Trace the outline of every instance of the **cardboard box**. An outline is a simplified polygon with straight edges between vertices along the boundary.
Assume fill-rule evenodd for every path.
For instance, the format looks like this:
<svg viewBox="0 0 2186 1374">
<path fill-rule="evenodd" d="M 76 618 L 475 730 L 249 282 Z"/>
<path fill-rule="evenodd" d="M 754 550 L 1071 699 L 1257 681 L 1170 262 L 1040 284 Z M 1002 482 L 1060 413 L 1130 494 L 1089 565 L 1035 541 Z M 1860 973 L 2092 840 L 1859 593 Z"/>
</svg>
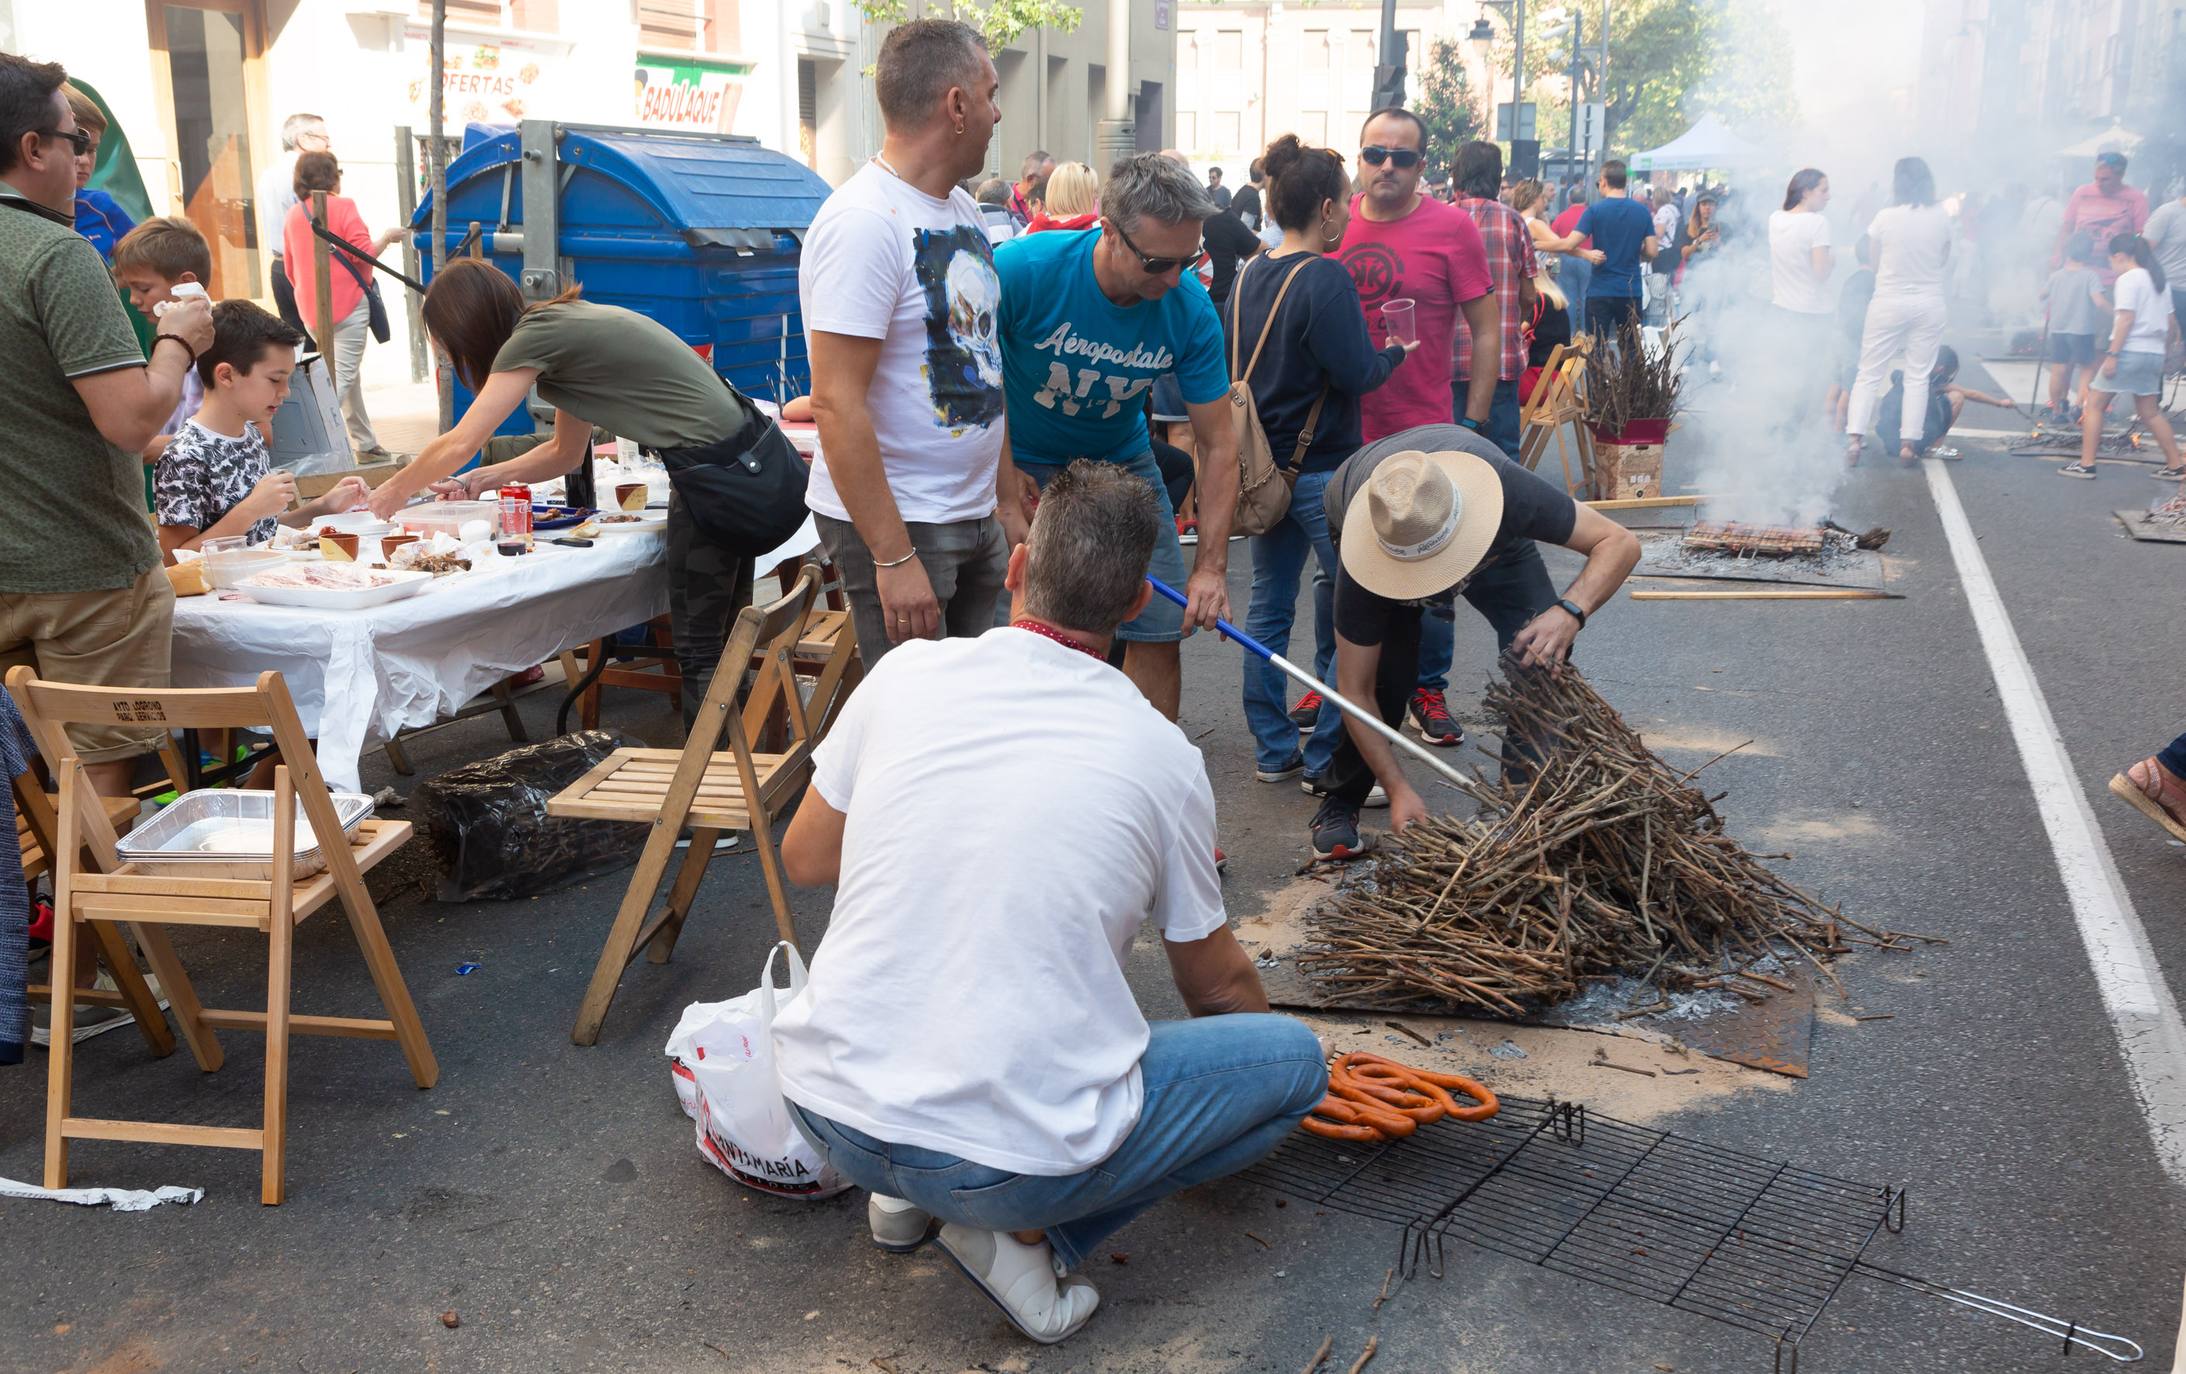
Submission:
<svg viewBox="0 0 2186 1374">
<path fill-rule="evenodd" d="M 1659 444 L 1613 444 L 1597 443 L 1596 448 L 1596 485 L 1600 499 L 1639 499 L 1660 495 L 1663 483 L 1663 446 Z"/>
</svg>

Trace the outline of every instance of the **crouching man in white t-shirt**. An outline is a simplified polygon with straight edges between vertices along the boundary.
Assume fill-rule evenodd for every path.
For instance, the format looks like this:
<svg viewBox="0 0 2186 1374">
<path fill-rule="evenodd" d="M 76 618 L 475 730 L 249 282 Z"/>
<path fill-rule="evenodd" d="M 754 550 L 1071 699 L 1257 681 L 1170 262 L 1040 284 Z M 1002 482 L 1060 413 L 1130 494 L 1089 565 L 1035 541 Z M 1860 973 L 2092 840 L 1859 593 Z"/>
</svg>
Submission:
<svg viewBox="0 0 2186 1374">
<path fill-rule="evenodd" d="M 1105 658 L 1113 631 L 1145 608 L 1149 559 L 1164 528 L 1152 488 L 1120 465 L 1078 461 L 1047 485 L 1027 542 L 1011 554 L 1006 578 L 1018 619 L 979 637 L 903 643 L 872 670 L 817 753 L 812 782 L 781 849 L 793 882 L 836 885 L 834 910 L 805 994 L 775 1024 L 782 1086 L 802 1130 L 839 1170 L 874 1194 L 868 1211 L 876 1244 L 903 1252 L 923 1246 L 936 1219 L 941 1248 L 1032 1339 L 1053 1344 L 1082 1327 L 1099 1299 L 1079 1269 L 1112 1232 L 1164 1196 L 1242 1170 L 1275 1148 L 1326 1091 L 1323 1049 L 1303 1023 L 1271 1013 L 1258 974 L 1227 926 L 1214 861 L 1215 808 L 1199 751 Z M 1147 1024 L 1125 977 L 1124 963 L 1142 922 L 1158 928 L 1190 1020 Z"/>
</svg>

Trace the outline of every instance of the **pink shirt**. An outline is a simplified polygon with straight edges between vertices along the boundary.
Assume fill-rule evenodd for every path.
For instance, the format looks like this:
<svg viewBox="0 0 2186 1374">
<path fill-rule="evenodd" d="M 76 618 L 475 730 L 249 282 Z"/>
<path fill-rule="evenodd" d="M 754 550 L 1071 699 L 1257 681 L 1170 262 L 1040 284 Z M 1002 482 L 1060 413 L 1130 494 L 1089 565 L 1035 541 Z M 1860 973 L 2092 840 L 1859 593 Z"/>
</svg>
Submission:
<svg viewBox="0 0 2186 1374">
<path fill-rule="evenodd" d="M 1381 387 L 1361 397 L 1362 442 L 1369 443 L 1416 425 L 1452 423 L 1452 386 L 1456 331 L 1463 326 L 1460 304 L 1491 293 L 1492 281 L 1481 233 L 1469 215 L 1451 205 L 1423 196 L 1415 209 L 1401 220 L 1377 223 L 1364 217 L 1359 196 L 1351 202 L 1351 218 L 1338 254 L 1356 283 L 1374 347 L 1387 344 L 1379 309 L 1385 302 L 1407 298 L 1415 301 L 1419 349 Z"/>
<path fill-rule="evenodd" d="M 2109 267 L 2108 239 L 2119 233 L 2141 232 L 2150 215 L 2145 192 L 2138 188 L 2121 184 L 2116 195 L 2105 195 L 2094 182 L 2077 187 L 2067 202 L 2059 244 L 2076 232 L 2088 232 L 2094 244 L 2097 267 L 2106 288 L 2114 282 L 2118 274 Z"/>
<path fill-rule="evenodd" d="M 321 330 L 316 318 L 313 239 L 309 218 L 308 199 L 291 208 L 284 224 L 283 270 L 289 272 L 299 314 L 309 332 L 325 347 L 331 347 L 331 335 Z M 326 203 L 329 230 L 369 255 L 373 248 L 373 239 L 352 199 L 330 194 Z M 329 275 L 334 322 L 338 324 L 356 307 L 364 290 L 341 264 L 341 251 L 330 247 Z M 351 260 L 365 281 L 370 281 L 374 270 L 369 264 Z"/>
</svg>

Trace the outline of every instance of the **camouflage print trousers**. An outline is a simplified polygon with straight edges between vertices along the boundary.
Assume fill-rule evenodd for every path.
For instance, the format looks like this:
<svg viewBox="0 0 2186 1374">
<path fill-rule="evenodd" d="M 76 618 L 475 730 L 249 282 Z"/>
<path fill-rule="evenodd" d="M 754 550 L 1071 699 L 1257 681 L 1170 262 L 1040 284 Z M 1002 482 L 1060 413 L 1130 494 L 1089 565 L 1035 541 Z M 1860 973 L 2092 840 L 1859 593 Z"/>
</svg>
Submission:
<svg viewBox="0 0 2186 1374">
<path fill-rule="evenodd" d="M 736 557 L 704 538 L 679 496 L 671 498 L 666 530 L 669 604 L 674 650 L 682 678 L 682 715 L 687 732 L 708 689 L 736 617 L 753 600 L 754 560 Z"/>
</svg>

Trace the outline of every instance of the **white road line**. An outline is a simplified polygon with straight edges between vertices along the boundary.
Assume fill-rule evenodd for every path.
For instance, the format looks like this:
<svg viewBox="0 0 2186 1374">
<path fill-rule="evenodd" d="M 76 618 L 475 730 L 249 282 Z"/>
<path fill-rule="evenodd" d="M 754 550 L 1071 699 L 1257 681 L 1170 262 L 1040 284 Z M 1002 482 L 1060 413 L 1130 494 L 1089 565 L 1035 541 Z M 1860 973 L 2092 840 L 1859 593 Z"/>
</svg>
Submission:
<svg viewBox="0 0 2186 1374">
<path fill-rule="evenodd" d="M 2174 1181 L 2186 1185 L 2186 1026 L 2110 852 L 1943 462 L 1924 460 L 1927 480 L 2066 892 L 2136 1097 L 2162 1165 Z"/>
</svg>

